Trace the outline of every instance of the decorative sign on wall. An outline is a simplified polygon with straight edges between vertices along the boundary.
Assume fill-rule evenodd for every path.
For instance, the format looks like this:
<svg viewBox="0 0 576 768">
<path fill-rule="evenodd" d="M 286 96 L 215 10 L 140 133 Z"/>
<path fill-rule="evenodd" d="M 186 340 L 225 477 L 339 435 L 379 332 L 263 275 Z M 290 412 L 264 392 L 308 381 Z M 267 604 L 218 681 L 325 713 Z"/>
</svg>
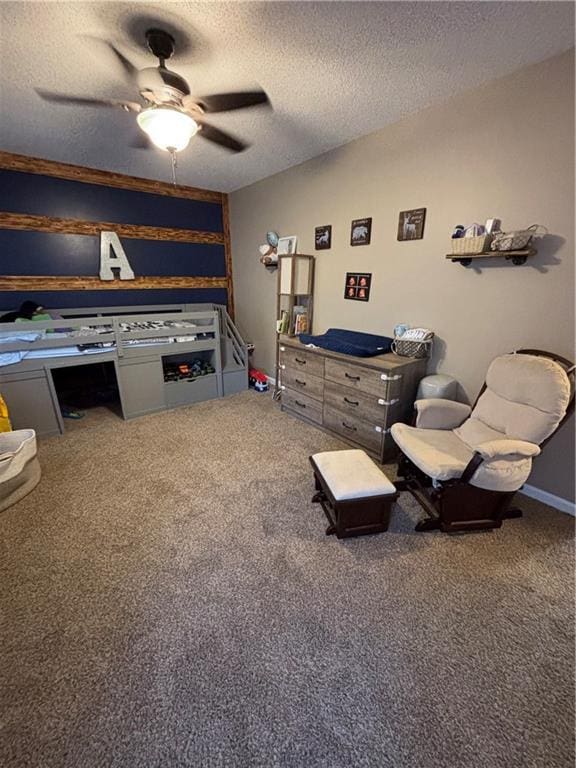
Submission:
<svg viewBox="0 0 576 768">
<path fill-rule="evenodd" d="M 423 238 L 424 227 L 426 212 L 426 208 L 420 208 L 401 212 L 399 215 L 398 230 L 397 237 L 398 241 L 415 240 Z"/>
<path fill-rule="evenodd" d="M 324 226 L 320 226 L 315 228 L 315 250 L 331 249 L 331 232 L 332 228 L 331 225 L 326 225 Z"/>
<path fill-rule="evenodd" d="M 119 270 L 119 276 L 120 280 L 134 280 L 135 276 L 132 270 L 118 235 L 112 231 L 102 231 L 100 234 L 100 267 L 99 276 L 101 280 L 106 281 L 114 280 L 114 274 L 113 270 Z"/>
<path fill-rule="evenodd" d="M 353 220 L 351 224 L 351 235 L 350 244 L 353 246 L 366 245 L 370 244 L 371 234 L 372 218 L 365 218 L 363 219 Z"/>
<path fill-rule="evenodd" d="M 346 278 L 344 298 L 352 300 L 365 301 L 369 301 L 372 273 L 346 273 Z"/>
</svg>

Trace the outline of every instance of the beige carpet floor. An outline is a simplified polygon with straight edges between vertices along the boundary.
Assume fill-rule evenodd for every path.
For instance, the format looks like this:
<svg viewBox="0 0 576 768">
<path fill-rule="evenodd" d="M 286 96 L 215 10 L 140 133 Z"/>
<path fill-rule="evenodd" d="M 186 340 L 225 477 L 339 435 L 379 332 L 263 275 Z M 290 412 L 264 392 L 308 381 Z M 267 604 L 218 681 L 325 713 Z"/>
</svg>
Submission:
<svg viewBox="0 0 576 768">
<path fill-rule="evenodd" d="M 268 395 L 245 394 L 127 422 L 100 408 L 69 428 L 67 435 L 40 443 L 43 478 L 37 490 L 0 515 L 0 765 L 8 767 L 149 768 L 162 766 L 340 768 L 566 768 L 573 766 L 574 660 L 573 519 L 520 496 L 525 518 L 508 521 L 500 531 L 453 537 L 413 532 L 419 511 L 403 494 L 387 534 L 342 541 L 326 536 L 322 510 L 309 502 L 314 489 L 307 455 L 319 450 L 343 447 L 338 441 L 281 413 Z"/>
</svg>

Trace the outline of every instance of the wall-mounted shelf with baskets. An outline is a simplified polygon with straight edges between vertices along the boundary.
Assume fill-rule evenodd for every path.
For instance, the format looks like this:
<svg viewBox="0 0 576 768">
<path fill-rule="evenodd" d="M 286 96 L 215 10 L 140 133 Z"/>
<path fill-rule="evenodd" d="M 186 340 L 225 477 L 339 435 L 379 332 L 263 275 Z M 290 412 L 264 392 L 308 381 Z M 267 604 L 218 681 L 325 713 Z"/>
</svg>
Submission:
<svg viewBox="0 0 576 768">
<path fill-rule="evenodd" d="M 445 258 L 453 262 L 457 262 L 465 266 L 470 266 L 472 262 L 481 259 L 486 259 L 503 258 L 510 261 L 515 265 L 521 265 L 525 263 L 528 258 L 534 256 L 537 252 L 535 248 L 526 248 L 521 250 L 501 251 L 490 251 L 473 254 L 466 253 L 456 254 L 457 253 L 447 254 Z"/>
</svg>

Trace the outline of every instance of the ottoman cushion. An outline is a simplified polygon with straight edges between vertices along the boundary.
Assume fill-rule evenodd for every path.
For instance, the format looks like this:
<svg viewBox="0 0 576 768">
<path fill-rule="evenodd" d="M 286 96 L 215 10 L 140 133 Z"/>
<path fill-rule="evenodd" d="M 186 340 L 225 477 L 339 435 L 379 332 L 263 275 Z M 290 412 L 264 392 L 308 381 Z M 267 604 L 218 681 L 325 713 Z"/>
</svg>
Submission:
<svg viewBox="0 0 576 768">
<path fill-rule="evenodd" d="M 318 453 L 312 456 L 313 461 L 333 495 L 335 500 L 339 501 L 383 495 L 394 494 L 396 490 L 393 484 L 367 455 L 363 450 L 352 450 L 334 451 Z"/>
</svg>

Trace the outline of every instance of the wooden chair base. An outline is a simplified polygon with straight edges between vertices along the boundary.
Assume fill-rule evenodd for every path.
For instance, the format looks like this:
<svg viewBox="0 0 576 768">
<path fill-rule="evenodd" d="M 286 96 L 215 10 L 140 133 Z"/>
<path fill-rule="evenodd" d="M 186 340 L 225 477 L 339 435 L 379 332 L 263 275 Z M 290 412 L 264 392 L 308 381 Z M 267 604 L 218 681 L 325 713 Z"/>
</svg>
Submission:
<svg viewBox="0 0 576 768">
<path fill-rule="evenodd" d="M 404 474 L 402 478 L 396 481 L 396 486 L 399 491 L 408 491 L 428 515 L 415 525 L 415 531 L 424 532 L 438 530 L 448 533 L 459 533 L 471 531 L 488 530 L 501 527 L 503 520 L 522 517 L 522 510 L 509 507 L 516 492 L 505 492 L 491 491 L 473 486 L 466 482 L 455 481 L 442 484 L 438 488 L 432 487 L 431 479 L 424 475 L 403 455 L 399 463 L 398 472 Z"/>
</svg>

